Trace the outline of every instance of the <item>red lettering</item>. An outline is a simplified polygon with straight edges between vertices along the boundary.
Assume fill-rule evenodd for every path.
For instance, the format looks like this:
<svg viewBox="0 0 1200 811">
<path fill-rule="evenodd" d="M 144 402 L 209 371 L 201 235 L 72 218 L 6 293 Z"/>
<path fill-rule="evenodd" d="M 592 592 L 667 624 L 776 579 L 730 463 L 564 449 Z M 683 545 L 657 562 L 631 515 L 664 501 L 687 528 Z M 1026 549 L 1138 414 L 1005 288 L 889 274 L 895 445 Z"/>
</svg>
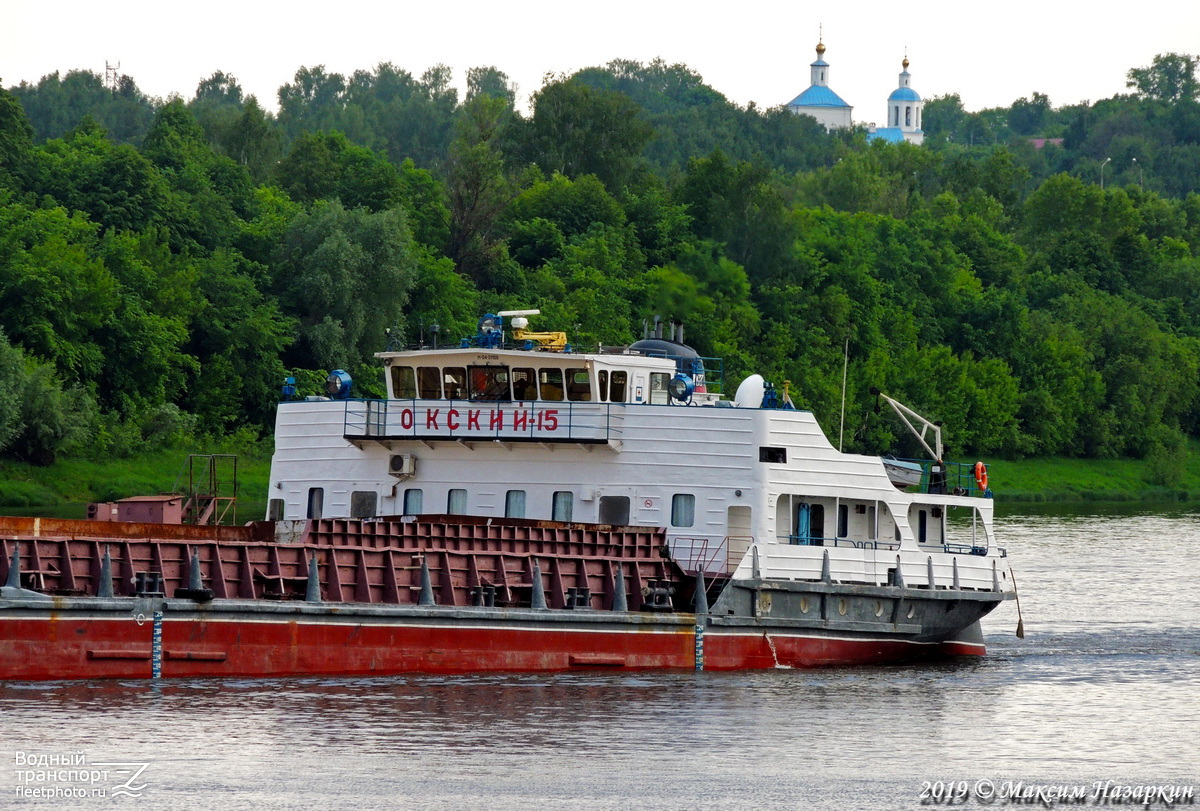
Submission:
<svg viewBox="0 0 1200 811">
<path fill-rule="evenodd" d="M 413 409 L 410 408 L 406 408 L 401 411 L 400 418 L 400 422 L 402 429 L 407 430 L 412 429 L 414 424 L 414 416 Z"/>
<path fill-rule="evenodd" d="M 544 412 L 545 418 L 545 429 L 549 431 L 554 431 L 558 429 L 557 409 L 549 409 Z"/>
<path fill-rule="evenodd" d="M 426 415 L 426 429 L 439 429 L 438 421 L 439 409 L 428 409 Z"/>
<path fill-rule="evenodd" d="M 453 408 L 448 410 L 447 417 L 447 428 L 452 431 L 456 430 L 460 427 L 460 423 L 458 422 L 459 412 L 458 410 Z"/>
<path fill-rule="evenodd" d="M 490 420 L 489 429 L 503 430 L 503 412 L 498 409 L 490 411 Z"/>
<path fill-rule="evenodd" d="M 482 410 L 476 409 L 468 411 L 468 430 L 480 430 L 480 425 L 479 419 Z"/>
<path fill-rule="evenodd" d="M 519 410 L 514 412 L 514 421 L 513 430 L 518 431 L 525 430 L 528 426 L 528 412 L 524 410 Z"/>
</svg>

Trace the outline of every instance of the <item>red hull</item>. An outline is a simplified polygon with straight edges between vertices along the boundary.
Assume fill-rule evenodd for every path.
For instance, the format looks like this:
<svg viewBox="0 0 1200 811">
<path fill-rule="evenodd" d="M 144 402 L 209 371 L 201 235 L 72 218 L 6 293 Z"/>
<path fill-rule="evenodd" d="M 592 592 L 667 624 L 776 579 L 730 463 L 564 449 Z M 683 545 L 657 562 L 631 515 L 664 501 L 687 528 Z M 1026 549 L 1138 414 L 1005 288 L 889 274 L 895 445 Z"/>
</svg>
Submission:
<svg viewBox="0 0 1200 811">
<path fill-rule="evenodd" d="M 342 621 L 170 619 L 163 622 L 162 676 L 166 678 L 377 675 L 423 672 L 429 673 L 558 671 L 583 668 L 694 669 L 696 633 L 685 617 L 630 623 L 628 628 L 591 628 L 584 624 L 553 622 L 542 628 L 533 622 L 456 619 L 448 623 L 412 621 L 379 624 Z M 73 618 L 56 612 L 50 619 L 4 619 L 0 624 L 0 677 L 15 680 L 150 678 L 152 621 L 139 625 L 131 618 Z M 768 634 L 728 634 L 709 631 L 704 634 L 705 669 L 725 670 L 877 664 L 944 654 L 983 654 L 983 645 L 956 643 L 922 644 L 899 640 Z"/>
</svg>

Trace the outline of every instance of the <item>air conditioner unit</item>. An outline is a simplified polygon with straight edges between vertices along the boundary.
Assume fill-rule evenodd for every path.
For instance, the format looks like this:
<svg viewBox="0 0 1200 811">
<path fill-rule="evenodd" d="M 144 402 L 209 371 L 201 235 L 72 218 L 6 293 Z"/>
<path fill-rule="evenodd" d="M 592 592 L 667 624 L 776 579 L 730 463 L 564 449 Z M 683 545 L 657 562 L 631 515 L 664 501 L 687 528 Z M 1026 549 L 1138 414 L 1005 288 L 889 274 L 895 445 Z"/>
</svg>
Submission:
<svg viewBox="0 0 1200 811">
<path fill-rule="evenodd" d="M 389 460 L 389 473 L 394 476 L 401 477 L 413 476 L 415 473 L 415 466 L 416 460 L 414 456 L 410 454 L 393 454 Z"/>
</svg>

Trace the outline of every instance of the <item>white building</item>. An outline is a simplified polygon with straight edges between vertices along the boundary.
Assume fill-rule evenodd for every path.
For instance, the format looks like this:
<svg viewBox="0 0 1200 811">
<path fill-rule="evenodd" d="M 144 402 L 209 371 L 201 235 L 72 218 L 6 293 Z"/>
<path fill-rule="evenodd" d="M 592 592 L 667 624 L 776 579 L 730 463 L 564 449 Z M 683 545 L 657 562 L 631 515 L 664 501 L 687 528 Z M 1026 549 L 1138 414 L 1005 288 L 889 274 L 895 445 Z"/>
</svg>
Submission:
<svg viewBox="0 0 1200 811">
<path fill-rule="evenodd" d="M 902 71 L 899 75 L 899 85 L 887 98 L 886 127 L 874 128 L 868 130 L 869 137 L 894 142 L 906 141 L 919 146 L 923 141 L 924 135 L 921 122 L 923 102 L 920 96 L 911 86 L 911 76 L 908 71 L 909 61 L 906 56 L 902 62 Z"/>
<path fill-rule="evenodd" d="M 787 104 L 787 109 L 796 114 L 808 115 L 815 119 L 829 130 L 849 128 L 852 124 L 851 118 L 852 106 L 848 104 L 828 86 L 830 65 L 823 59 L 826 48 L 820 41 L 816 47 L 817 59 L 811 65 L 811 86 Z"/>
</svg>

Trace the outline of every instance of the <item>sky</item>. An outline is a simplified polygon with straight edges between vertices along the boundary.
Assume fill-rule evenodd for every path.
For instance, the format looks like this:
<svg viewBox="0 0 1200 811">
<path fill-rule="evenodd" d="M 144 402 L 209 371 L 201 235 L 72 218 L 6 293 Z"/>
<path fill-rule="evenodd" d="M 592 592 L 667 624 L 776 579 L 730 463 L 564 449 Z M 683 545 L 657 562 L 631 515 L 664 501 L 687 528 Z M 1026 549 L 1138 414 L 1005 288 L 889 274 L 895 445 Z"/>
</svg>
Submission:
<svg viewBox="0 0 1200 811">
<path fill-rule="evenodd" d="M 1055 107 L 1124 94 L 1128 69 L 1149 65 L 1156 53 L 1200 53 L 1200 3 L 1195 0 L 1147 0 L 1129 5 L 1083 6 L 1053 0 L 980 3 L 940 0 L 829 2 L 610 0 L 593 3 L 534 0 L 431 2 L 360 0 L 352 3 L 312 2 L 113 0 L 106 2 L 4 0 L 0 7 L 0 83 L 6 87 L 38 80 L 47 73 L 84 69 L 103 75 L 106 63 L 117 63 L 147 95 L 193 97 L 198 82 L 219 69 L 234 77 L 268 109 L 277 109 L 277 90 L 303 66 L 324 65 L 327 71 L 347 74 L 387 61 L 418 76 L 437 62 L 450 66 L 461 97 L 468 67 L 495 65 L 515 82 L 522 107 L 548 73 L 566 73 L 618 59 L 686 64 L 731 101 L 765 108 L 787 103 L 807 87 L 819 34 L 826 44 L 830 87 L 852 106 L 855 122 L 883 122 L 886 96 L 897 86 L 901 60 L 908 51 L 913 88 L 926 99 L 957 92 L 968 110 L 1007 105 L 1036 91 L 1047 94 Z"/>
</svg>

